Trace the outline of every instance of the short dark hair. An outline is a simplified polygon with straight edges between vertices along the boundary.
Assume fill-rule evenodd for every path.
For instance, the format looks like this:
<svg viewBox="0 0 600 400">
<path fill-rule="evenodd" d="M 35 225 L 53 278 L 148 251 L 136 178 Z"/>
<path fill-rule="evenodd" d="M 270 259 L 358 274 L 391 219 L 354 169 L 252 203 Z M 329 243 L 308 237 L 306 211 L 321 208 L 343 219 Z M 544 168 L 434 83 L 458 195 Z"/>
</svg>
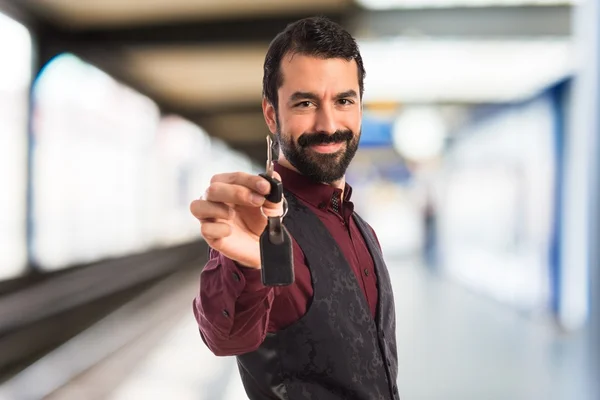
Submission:
<svg viewBox="0 0 600 400">
<path fill-rule="evenodd" d="M 299 54 L 317 57 L 325 59 L 336 58 L 341 58 L 348 61 L 355 60 L 358 68 L 358 76 L 360 95 L 361 100 L 363 93 L 363 84 L 365 73 L 362 59 L 355 39 L 343 28 L 338 24 L 324 17 L 310 17 L 291 23 L 272 40 L 266 55 L 264 64 L 263 87 L 263 96 L 278 110 L 278 90 L 284 82 L 280 67 L 282 59 L 288 54 Z"/>
</svg>

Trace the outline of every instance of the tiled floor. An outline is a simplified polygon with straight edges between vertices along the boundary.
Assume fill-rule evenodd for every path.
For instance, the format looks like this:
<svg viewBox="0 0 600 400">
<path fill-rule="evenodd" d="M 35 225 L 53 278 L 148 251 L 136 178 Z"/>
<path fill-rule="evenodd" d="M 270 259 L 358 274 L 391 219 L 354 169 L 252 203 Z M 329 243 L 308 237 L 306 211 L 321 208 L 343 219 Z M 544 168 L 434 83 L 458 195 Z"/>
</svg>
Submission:
<svg viewBox="0 0 600 400">
<path fill-rule="evenodd" d="M 583 338 L 560 335 L 547 323 L 531 321 L 502 306 L 453 284 L 439 279 L 415 263 L 390 262 L 389 266 L 395 289 L 399 359 L 399 384 L 403 400 L 427 400 L 450 399 L 471 400 L 599 400 L 600 395 L 592 396 L 587 385 L 584 361 L 585 351 Z M 240 382 L 234 359 L 216 357 L 206 349 L 198 334 L 191 312 L 173 330 L 114 393 L 112 400 L 147 399 L 244 400 L 246 396 Z"/>
</svg>

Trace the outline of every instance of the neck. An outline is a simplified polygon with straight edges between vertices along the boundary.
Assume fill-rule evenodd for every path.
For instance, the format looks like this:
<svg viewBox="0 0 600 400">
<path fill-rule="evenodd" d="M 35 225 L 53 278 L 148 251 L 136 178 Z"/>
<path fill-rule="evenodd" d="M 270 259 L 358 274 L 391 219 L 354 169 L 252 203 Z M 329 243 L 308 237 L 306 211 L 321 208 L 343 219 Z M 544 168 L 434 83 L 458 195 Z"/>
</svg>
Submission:
<svg viewBox="0 0 600 400">
<path fill-rule="evenodd" d="M 286 168 L 294 171 L 300 173 L 281 153 L 277 163 L 280 165 Z M 327 183 L 321 182 L 322 183 L 342 190 L 342 196 L 343 198 L 343 193 L 345 186 L 345 177 L 342 177 L 342 178 L 338 180 L 331 183 Z"/>
</svg>

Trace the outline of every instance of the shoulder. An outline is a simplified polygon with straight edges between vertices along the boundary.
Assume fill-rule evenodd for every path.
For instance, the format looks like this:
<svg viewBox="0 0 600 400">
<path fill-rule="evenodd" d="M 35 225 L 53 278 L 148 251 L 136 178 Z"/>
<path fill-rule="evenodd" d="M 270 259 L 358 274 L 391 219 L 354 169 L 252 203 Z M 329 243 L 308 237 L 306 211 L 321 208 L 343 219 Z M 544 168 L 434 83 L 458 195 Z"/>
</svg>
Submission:
<svg viewBox="0 0 600 400">
<path fill-rule="evenodd" d="M 372 234 L 376 241 L 378 246 L 380 249 L 381 251 L 381 245 L 379 241 L 378 237 L 374 229 L 371 225 L 367 224 Z"/>
<path fill-rule="evenodd" d="M 354 212 L 353 215 L 355 219 L 356 222 L 360 225 L 362 225 L 363 230 L 372 235 L 381 251 L 381 246 L 378 238 L 374 228 L 359 215 L 358 213 Z"/>
</svg>

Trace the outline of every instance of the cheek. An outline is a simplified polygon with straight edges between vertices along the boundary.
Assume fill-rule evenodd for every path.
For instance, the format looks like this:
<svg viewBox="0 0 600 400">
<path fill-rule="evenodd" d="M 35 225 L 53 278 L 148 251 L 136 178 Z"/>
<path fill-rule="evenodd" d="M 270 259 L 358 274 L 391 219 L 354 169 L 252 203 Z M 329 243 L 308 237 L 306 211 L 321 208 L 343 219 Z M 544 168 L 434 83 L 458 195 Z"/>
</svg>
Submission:
<svg viewBox="0 0 600 400">
<path fill-rule="evenodd" d="M 345 120 L 345 124 L 343 124 L 355 134 L 359 133 L 361 129 L 361 123 L 362 119 L 360 113 L 351 113 L 353 114 L 347 116 Z"/>
<path fill-rule="evenodd" d="M 302 134 L 311 131 L 311 123 L 310 119 L 305 116 L 294 115 L 281 120 L 280 131 L 285 135 L 292 138 L 296 141 Z"/>
</svg>

